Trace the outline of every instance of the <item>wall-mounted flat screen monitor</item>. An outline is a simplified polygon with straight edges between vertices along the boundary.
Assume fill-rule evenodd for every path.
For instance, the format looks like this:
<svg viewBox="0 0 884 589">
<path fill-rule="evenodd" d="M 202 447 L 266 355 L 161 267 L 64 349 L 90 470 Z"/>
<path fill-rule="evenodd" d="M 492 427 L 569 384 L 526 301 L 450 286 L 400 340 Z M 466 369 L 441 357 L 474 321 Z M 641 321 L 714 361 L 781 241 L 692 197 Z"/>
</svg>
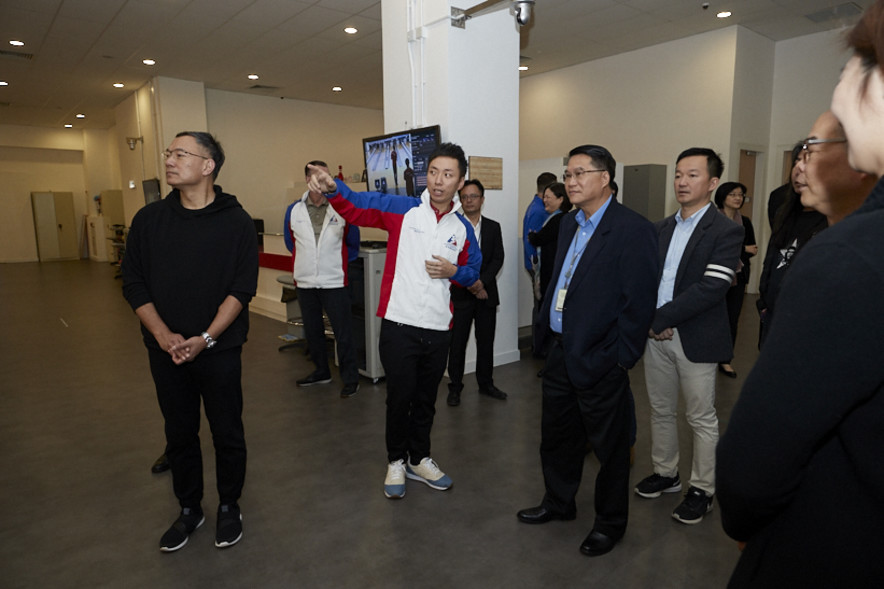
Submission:
<svg viewBox="0 0 884 589">
<path fill-rule="evenodd" d="M 143 180 L 142 183 L 145 200 L 145 204 L 149 204 L 153 202 L 161 200 L 162 197 L 159 179 L 151 179 Z"/>
<path fill-rule="evenodd" d="M 370 191 L 419 197 L 426 187 L 426 179 L 428 159 L 441 142 L 440 127 L 436 125 L 363 139 L 367 187 Z"/>
</svg>

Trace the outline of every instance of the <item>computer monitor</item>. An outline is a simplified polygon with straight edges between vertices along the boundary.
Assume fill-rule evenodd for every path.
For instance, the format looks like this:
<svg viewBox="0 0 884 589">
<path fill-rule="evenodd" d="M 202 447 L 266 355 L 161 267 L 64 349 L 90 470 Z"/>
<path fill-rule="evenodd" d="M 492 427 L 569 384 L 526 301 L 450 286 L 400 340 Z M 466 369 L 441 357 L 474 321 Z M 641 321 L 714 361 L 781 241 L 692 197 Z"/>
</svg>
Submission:
<svg viewBox="0 0 884 589">
<path fill-rule="evenodd" d="M 142 184 L 145 200 L 145 204 L 149 204 L 161 200 L 162 197 L 159 179 L 155 178 L 153 179 L 142 180 Z"/>
<path fill-rule="evenodd" d="M 363 139 L 367 189 L 371 191 L 419 197 L 426 187 L 426 176 L 429 157 L 441 143 L 440 126 L 435 125 Z"/>
</svg>

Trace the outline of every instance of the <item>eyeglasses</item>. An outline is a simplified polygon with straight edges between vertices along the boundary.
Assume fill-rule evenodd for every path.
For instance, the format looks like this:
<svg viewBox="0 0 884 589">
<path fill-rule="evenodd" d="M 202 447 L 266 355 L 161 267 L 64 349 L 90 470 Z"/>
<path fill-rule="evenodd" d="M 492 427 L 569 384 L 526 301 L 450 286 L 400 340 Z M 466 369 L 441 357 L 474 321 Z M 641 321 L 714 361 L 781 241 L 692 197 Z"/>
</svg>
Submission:
<svg viewBox="0 0 884 589">
<path fill-rule="evenodd" d="M 483 195 L 477 193 L 475 194 L 460 194 L 460 199 L 463 200 L 473 200 L 481 198 L 482 196 Z"/>
<path fill-rule="evenodd" d="M 197 154 L 195 154 L 187 151 L 179 148 L 180 149 L 171 150 L 167 149 L 161 152 L 161 155 L 164 160 L 174 157 L 176 161 L 190 156 L 198 157 L 207 160 L 211 158 Z"/>
<path fill-rule="evenodd" d="M 810 138 L 803 140 L 802 148 L 798 159 L 806 164 L 809 160 L 811 152 L 809 146 L 818 144 L 837 143 L 847 143 L 847 138 L 826 138 L 824 139 Z"/>
<path fill-rule="evenodd" d="M 608 170 L 578 170 L 574 172 L 566 171 L 562 175 L 563 182 L 567 182 L 574 178 L 578 180 L 585 174 L 589 173 L 598 172 L 604 172 Z"/>
</svg>

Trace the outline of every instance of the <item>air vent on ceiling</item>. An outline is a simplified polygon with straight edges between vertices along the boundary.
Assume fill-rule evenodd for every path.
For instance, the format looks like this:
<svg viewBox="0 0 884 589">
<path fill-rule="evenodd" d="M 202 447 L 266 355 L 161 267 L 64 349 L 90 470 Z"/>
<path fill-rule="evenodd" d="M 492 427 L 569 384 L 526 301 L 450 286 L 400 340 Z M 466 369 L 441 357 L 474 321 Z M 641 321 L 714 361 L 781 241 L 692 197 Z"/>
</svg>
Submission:
<svg viewBox="0 0 884 589">
<path fill-rule="evenodd" d="M 30 53 L 24 53 L 5 50 L 0 50 L 0 57 L 17 58 L 15 59 L 33 60 L 34 55 Z"/>
<path fill-rule="evenodd" d="M 809 14 L 805 15 L 805 17 L 815 23 L 823 23 L 832 20 L 840 20 L 850 18 L 861 14 L 862 10 L 855 2 L 847 2 L 839 5 L 834 6 Z"/>
<path fill-rule="evenodd" d="M 248 90 L 271 91 L 275 91 L 281 89 L 278 87 L 259 84 L 256 84 L 249 87 Z"/>
</svg>

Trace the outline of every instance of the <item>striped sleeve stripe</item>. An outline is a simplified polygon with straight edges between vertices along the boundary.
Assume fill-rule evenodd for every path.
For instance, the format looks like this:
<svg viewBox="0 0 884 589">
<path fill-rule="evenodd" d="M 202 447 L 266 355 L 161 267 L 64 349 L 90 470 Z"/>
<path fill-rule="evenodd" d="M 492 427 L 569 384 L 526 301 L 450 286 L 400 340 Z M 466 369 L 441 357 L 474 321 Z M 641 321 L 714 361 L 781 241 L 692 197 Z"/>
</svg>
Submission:
<svg viewBox="0 0 884 589">
<path fill-rule="evenodd" d="M 728 267 L 714 264 L 708 264 L 705 271 L 704 276 L 722 279 L 730 283 L 736 278 L 736 273 Z"/>
</svg>

